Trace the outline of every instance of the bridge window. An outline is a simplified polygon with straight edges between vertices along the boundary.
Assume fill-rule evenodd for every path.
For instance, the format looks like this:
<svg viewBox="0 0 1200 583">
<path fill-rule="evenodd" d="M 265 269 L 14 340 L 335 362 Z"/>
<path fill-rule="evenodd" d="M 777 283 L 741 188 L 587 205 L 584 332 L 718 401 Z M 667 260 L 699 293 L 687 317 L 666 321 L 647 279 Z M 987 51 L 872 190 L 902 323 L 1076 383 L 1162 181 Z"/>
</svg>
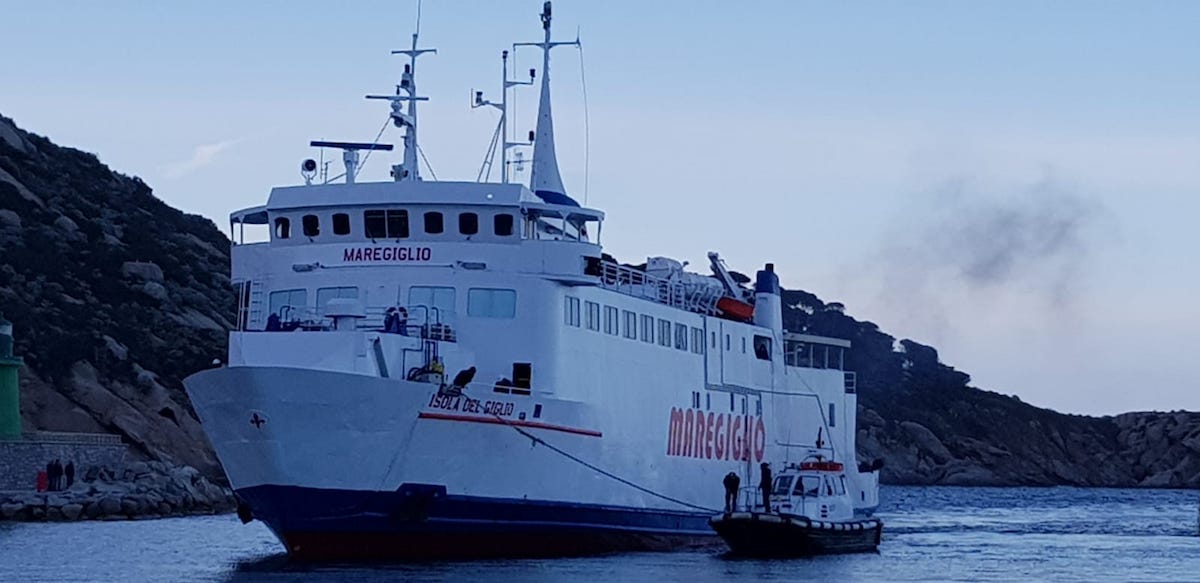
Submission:
<svg viewBox="0 0 1200 583">
<path fill-rule="evenodd" d="M 444 232 L 444 224 L 442 212 L 431 211 L 424 213 L 424 229 L 426 234 L 439 234 Z"/>
<path fill-rule="evenodd" d="M 316 307 L 319 315 L 324 316 L 326 309 L 326 305 L 331 299 L 340 298 L 358 299 L 358 287 L 327 287 L 318 289 L 316 297 L 317 303 Z"/>
<path fill-rule="evenodd" d="M 619 333 L 619 322 L 618 318 L 619 314 L 619 310 L 615 307 L 609 306 L 605 306 L 605 334 L 616 335 Z"/>
<path fill-rule="evenodd" d="M 275 226 L 274 233 L 276 239 L 286 239 L 290 237 L 290 220 L 285 217 L 279 217 L 275 219 L 274 226 Z"/>
<path fill-rule="evenodd" d="M 513 215 L 505 213 L 495 215 L 493 219 L 494 234 L 497 236 L 505 237 L 513 235 L 514 220 Z"/>
<path fill-rule="evenodd" d="M 624 327 L 624 338 L 637 339 L 637 314 L 631 311 L 625 310 L 627 311 L 623 311 Z"/>
<path fill-rule="evenodd" d="M 599 331 L 600 329 L 600 315 L 599 304 L 590 301 L 586 303 L 586 326 L 588 330 Z"/>
<path fill-rule="evenodd" d="M 672 326 L 670 321 L 663 319 L 658 320 L 659 327 L 658 336 L 660 346 L 671 347 L 671 330 Z"/>
<path fill-rule="evenodd" d="M 370 210 L 364 212 L 364 224 L 366 236 L 371 239 L 396 239 L 409 237 L 408 211 L 404 210 Z"/>
<path fill-rule="evenodd" d="M 688 328 L 686 325 L 677 323 L 675 326 L 675 348 L 677 349 L 686 351 L 688 348 L 688 339 L 687 334 Z"/>
<path fill-rule="evenodd" d="M 349 215 L 345 213 L 335 213 L 332 216 L 333 234 L 338 235 L 348 235 L 351 231 Z"/>
<path fill-rule="evenodd" d="M 319 217 L 316 215 L 311 214 L 302 216 L 302 227 L 304 235 L 308 237 L 315 237 L 319 235 Z"/>
<path fill-rule="evenodd" d="M 652 343 L 654 342 L 654 317 L 649 315 L 641 315 L 641 339 L 643 342 Z"/>
<path fill-rule="evenodd" d="M 699 354 L 703 354 L 705 349 L 704 336 L 704 331 L 700 328 L 692 327 L 691 349 L 693 353 Z"/>
<path fill-rule="evenodd" d="M 580 301 L 578 298 L 566 295 L 564 309 L 564 321 L 566 325 L 576 327 L 581 326 Z"/>
<path fill-rule="evenodd" d="M 438 321 L 445 322 L 454 319 L 456 312 L 456 293 L 454 287 L 412 286 L 409 290 L 409 312 L 410 318 L 418 316 L 420 311 L 414 311 L 411 307 L 422 306 L 430 307 L 429 322 Z"/>
<path fill-rule="evenodd" d="M 508 289 L 472 288 L 468 292 L 468 315 L 473 317 L 496 318 L 510 319 L 515 317 L 516 303 L 516 291 Z"/>
<path fill-rule="evenodd" d="M 474 235 L 478 233 L 479 227 L 478 214 L 471 212 L 465 212 L 458 215 L 459 230 L 460 234 L 467 235 Z"/>
</svg>

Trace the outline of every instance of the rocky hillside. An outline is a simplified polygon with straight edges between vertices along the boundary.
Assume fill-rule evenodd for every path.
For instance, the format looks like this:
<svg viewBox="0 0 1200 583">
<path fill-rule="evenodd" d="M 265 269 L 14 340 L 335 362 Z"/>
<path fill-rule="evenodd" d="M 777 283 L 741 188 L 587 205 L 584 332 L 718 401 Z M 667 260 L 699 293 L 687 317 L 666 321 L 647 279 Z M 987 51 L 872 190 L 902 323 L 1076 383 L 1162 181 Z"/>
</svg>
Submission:
<svg viewBox="0 0 1200 583">
<path fill-rule="evenodd" d="M 157 199 L 142 181 L 112 172 L 93 155 L 56 146 L 44 138 L 23 132 L 0 116 L 0 308 L 18 327 L 18 348 L 29 364 L 24 375 L 23 418 L 28 429 L 119 432 L 142 457 L 191 465 L 216 478 L 221 472 L 182 391 L 181 379 L 224 354 L 225 334 L 234 306 L 228 278 L 228 241 L 209 220 L 175 211 Z M 1200 487 L 1200 413 L 1137 413 L 1101 418 L 1067 415 L 1025 404 L 1016 398 L 973 388 L 966 374 L 940 362 L 936 349 L 910 340 L 898 341 L 872 324 L 847 316 L 840 304 L 827 303 L 804 291 L 784 292 L 786 328 L 852 340 L 849 367 L 859 373 L 860 459 L 885 458 L 884 480 L 891 483 L 940 484 Z"/>
<path fill-rule="evenodd" d="M 225 334 L 234 305 L 228 277 L 228 241 L 210 220 L 178 211 L 158 200 L 141 180 L 113 172 L 91 154 L 54 145 L 48 139 L 19 130 L 9 119 L 0 117 L 0 309 L 16 325 L 17 349 L 28 365 L 22 374 L 22 415 L 26 429 L 114 432 L 124 436 L 137 456 L 193 466 L 214 477 L 221 472 L 184 394 L 180 380 L 224 353 Z"/>
</svg>

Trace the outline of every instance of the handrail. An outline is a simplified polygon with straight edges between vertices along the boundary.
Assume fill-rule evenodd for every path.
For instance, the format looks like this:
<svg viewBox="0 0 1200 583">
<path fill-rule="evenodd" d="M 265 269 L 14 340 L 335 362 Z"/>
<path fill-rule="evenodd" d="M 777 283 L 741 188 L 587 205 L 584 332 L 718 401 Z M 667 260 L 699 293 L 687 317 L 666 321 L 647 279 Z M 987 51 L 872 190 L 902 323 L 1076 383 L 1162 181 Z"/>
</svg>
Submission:
<svg viewBox="0 0 1200 583">
<path fill-rule="evenodd" d="M 723 291 L 713 287 L 691 285 L 652 275 L 640 270 L 609 261 L 601 261 L 599 277 L 601 287 L 634 297 L 640 298 L 702 314 L 717 315 L 716 302 L 724 295 Z"/>
</svg>

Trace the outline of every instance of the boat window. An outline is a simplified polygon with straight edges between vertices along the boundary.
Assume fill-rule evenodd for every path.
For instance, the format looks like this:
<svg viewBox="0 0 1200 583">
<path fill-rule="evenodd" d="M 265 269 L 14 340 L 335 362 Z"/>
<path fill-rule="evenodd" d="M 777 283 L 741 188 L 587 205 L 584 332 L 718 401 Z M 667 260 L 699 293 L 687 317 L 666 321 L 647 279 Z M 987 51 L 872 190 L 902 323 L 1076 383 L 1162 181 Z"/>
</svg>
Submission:
<svg viewBox="0 0 1200 583">
<path fill-rule="evenodd" d="M 845 476 L 839 476 L 839 480 L 834 481 L 835 491 L 838 496 L 846 494 Z"/>
<path fill-rule="evenodd" d="M 830 428 L 836 427 L 835 404 L 833 403 L 829 403 L 829 411 L 828 424 Z"/>
<path fill-rule="evenodd" d="M 369 210 L 364 212 L 364 231 L 366 236 L 371 239 L 387 238 L 386 221 L 386 215 L 385 211 L 379 210 Z"/>
<path fill-rule="evenodd" d="M 349 215 L 345 213 L 335 213 L 332 216 L 333 234 L 338 235 L 348 235 L 351 231 Z"/>
<path fill-rule="evenodd" d="M 468 292 L 468 315 L 474 317 L 497 318 L 503 318 L 507 319 L 515 317 L 516 303 L 516 291 L 509 289 L 471 288 Z"/>
<path fill-rule="evenodd" d="M 631 311 L 625 310 L 627 311 L 623 311 L 624 327 L 624 338 L 637 339 L 637 314 Z"/>
<path fill-rule="evenodd" d="M 474 235 L 478 233 L 479 229 L 478 214 L 471 212 L 465 212 L 458 215 L 459 230 L 460 234 L 467 235 Z"/>
<path fill-rule="evenodd" d="M 511 236 L 513 234 L 514 220 L 513 215 L 505 213 L 495 215 L 493 219 L 494 233 L 495 235 L 503 237 Z"/>
<path fill-rule="evenodd" d="M 704 336 L 704 331 L 700 328 L 692 327 L 692 337 L 691 346 L 692 352 L 699 354 L 703 354 L 705 349 Z"/>
<path fill-rule="evenodd" d="M 317 289 L 316 302 L 316 308 L 319 315 L 323 317 L 325 313 L 327 304 L 331 299 L 342 298 L 358 299 L 358 287 L 326 287 Z"/>
<path fill-rule="evenodd" d="M 279 317 L 282 322 L 292 321 L 300 319 L 303 311 L 307 308 L 307 289 L 302 289 L 272 291 L 269 296 L 269 313 Z"/>
<path fill-rule="evenodd" d="M 652 343 L 654 342 L 654 317 L 649 315 L 641 315 L 641 339 L 643 342 Z"/>
<path fill-rule="evenodd" d="M 443 216 L 441 212 L 432 211 L 424 213 L 424 229 L 426 234 L 441 234 L 444 230 Z"/>
<path fill-rule="evenodd" d="M 600 329 L 600 315 L 599 304 L 590 301 L 586 303 L 586 326 L 588 330 L 599 331 Z"/>
<path fill-rule="evenodd" d="M 419 286 L 412 286 L 409 290 L 410 319 L 421 314 L 424 310 L 413 311 L 412 307 L 419 306 L 425 306 L 431 308 L 428 318 L 432 322 L 438 321 L 443 322 L 452 321 L 456 313 L 456 295 L 455 288 L 451 287 Z"/>
<path fill-rule="evenodd" d="M 605 334 L 616 335 L 618 334 L 619 322 L 618 318 L 619 314 L 619 310 L 615 307 L 609 306 L 605 306 Z"/>
<path fill-rule="evenodd" d="M 746 353 L 747 346 L 746 345 L 746 339 L 743 335 L 741 338 L 741 351 L 743 354 Z"/>
<path fill-rule="evenodd" d="M 580 301 L 577 297 L 566 296 L 564 308 L 564 321 L 567 326 L 580 327 Z"/>
<path fill-rule="evenodd" d="M 791 489 L 791 486 L 795 476 L 779 476 L 775 478 L 772 493 L 774 495 L 782 495 L 786 496 Z"/>
<path fill-rule="evenodd" d="M 669 347 L 671 344 L 671 322 L 664 319 L 659 319 L 659 329 L 658 333 L 659 343 L 662 346 Z"/>
<path fill-rule="evenodd" d="M 716 349 L 717 347 L 717 336 L 715 331 L 714 331 L 712 332 L 711 333 L 711 348 Z"/>
<path fill-rule="evenodd" d="M 771 338 L 760 335 L 754 335 L 754 350 L 756 358 L 763 360 L 771 360 Z"/>
<path fill-rule="evenodd" d="M 315 237 L 319 235 L 319 217 L 316 215 L 311 214 L 302 216 L 302 226 L 303 234 L 308 237 Z"/>
<path fill-rule="evenodd" d="M 725 350 L 727 351 L 731 350 L 731 335 L 726 333 L 725 338 Z"/>
<path fill-rule="evenodd" d="M 275 219 L 275 239 L 286 239 L 290 237 L 290 222 L 288 218 L 284 217 L 279 217 Z"/>
<path fill-rule="evenodd" d="M 829 477 L 825 477 L 823 481 L 824 481 L 824 496 L 833 496 L 833 489 L 831 481 Z"/>
<path fill-rule="evenodd" d="M 801 476 L 801 480 L 796 485 L 795 494 L 804 496 L 813 497 L 817 496 L 819 492 L 819 485 L 820 481 L 817 476 Z"/>
<path fill-rule="evenodd" d="M 677 349 L 686 351 L 688 348 L 687 327 L 686 325 L 677 323 L 675 326 L 675 348 Z"/>
</svg>

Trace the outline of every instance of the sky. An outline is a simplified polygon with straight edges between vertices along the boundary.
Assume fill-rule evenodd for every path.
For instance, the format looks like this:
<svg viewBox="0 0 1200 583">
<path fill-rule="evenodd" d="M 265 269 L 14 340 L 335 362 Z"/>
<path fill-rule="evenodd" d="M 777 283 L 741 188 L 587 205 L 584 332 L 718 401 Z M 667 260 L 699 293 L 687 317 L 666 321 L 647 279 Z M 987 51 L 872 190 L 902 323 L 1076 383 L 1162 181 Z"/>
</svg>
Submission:
<svg viewBox="0 0 1200 583">
<path fill-rule="evenodd" d="M 785 286 L 808 290 L 893 334 L 939 347 L 942 361 L 972 374 L 974 385 L 1069 413 L 1110 414 L 1134 410 L 1200 410 L 1198 213 L 1200 197 L 1200 2 L 901 2 L 560 0 L 554 4 L 556 37 L 582 39 L 584 49 L 555 48 L 552 71 L 559 162 L 569 194 L 608 213 L 602 236 L 606 251 L 629 263 L 654 255 L 677 257 L 704 271 L 706 251 L 719 251 L 733 269 L 749 273 L 773 260 Z M 371 141 L 387 117 L 386 105 L 362 97 L 392 91 L 403 63 L 388 51 L 409 46 L 417 7 L 413 0 L 336 3 L 310 1 L 100 2 L 0 2 L 0 113 L 56 142 L 95 153 L 114 170 L 142 177 L 163 201 L 226 226 L 231 211 L 264 203 L 271 186 L 297 183 L 309 139 Z M 540 40 L 539 1 L 426 0 L 422 11 L 421 44 L 440 50 L 419 63 L 422 147 L 439 179 L 474 180 L 496 121 L 494 110 L 468 108 L 473 88 L 498 99 L 501 51 L 515 42 Z M 510 117 L 518 137 L 533 128 L 536 91 L 521 89 Z M 370 159 L 360 179 L 387 179 L 384 157 Z M 516 56 L 516 70 L 539 65 L 537 56 L 523 48 Z"/>
</svg>

